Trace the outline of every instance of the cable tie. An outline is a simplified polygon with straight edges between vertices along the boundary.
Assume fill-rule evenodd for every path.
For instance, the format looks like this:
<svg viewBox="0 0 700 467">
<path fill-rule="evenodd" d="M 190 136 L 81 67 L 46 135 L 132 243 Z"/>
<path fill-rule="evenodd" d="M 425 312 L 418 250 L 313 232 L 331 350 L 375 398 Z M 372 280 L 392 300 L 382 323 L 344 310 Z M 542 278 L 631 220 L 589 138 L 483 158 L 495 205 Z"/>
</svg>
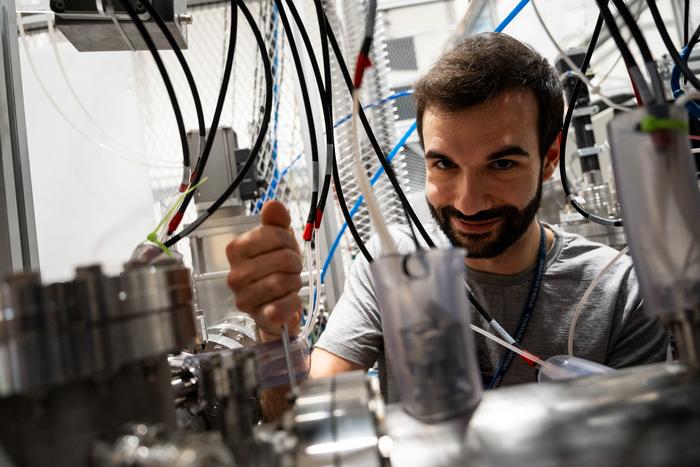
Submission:
<svg viewBox="0 0 700 467">
<path fill-rule="evenodd" d="M 171 251 L 164 243 L 159 240 L 157 235 L 156 232 L 152 232 L 147 235 L 147 239 L 159 247 L 167 256 L 172 257 L 173 257 L 173 255 Z"/>
<path fill-rule="evenodd" d="M 647 115 L 641 119 L 640 126 L 641 131 L 648 133 L 654 132 L 660 130 L 673 130 L 688 132 L 688 125 L 686 121 L 669 118 L 659 118 L 652 115 Z"/>
<path fill-rule="evenodd" d="M 309 242 L 312 240 L 312 236 L 314 227 L 314 223 L 307 223 L 304 230 L 303 235 L 303 240 Z"/>
</svg>

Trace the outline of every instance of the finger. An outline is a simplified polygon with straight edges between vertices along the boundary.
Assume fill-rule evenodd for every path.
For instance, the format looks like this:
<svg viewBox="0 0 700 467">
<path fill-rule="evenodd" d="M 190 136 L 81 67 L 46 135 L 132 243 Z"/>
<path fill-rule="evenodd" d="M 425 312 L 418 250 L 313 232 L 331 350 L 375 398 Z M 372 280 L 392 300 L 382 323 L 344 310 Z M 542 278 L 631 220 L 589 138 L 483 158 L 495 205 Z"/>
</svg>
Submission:
<svg viewBox="0 0 700 467">
<path fill-rule="evenodd" d="M 252 283 L 257 281 L 265 277 L 276 273 L 299 274 L 303 271 L 303 263 L 302 258 L 298 251 L 288 248 L 284 248 L 262 254 L 254 259 L 244 261 L 238 264 L 232 265 L 228 277 L 228 285 L 235 293 Z"/>
<path fill-rule="evenodd" d="M 237 308 L 243 311 L 250 312 L 257 309 L 262 306 L 285 296 L 291 292 L 297 292 L 301 289 L 302 283 L 300 274 L 274 273 L 248 285 L 235 295 L 235 303 Z"/>
<path fill-rule="evenodd" d="M 282 330 L 282 325 L 286 323 L 291 335 L 297 335 L 299 331 L 299 324 L 302 308 L 302 301 L 296 292 L 292 292 L 261 307 L 254 315 L 256 323 L 261 330 L 268 334 L 276 335 L 280 335 Z"/>
<path fill-rule="evenodd" d="M 299 251 L 299 247 L 293 233 L 279 226 L 261 225 L 236 238 L 229 243 L 226 248 L 226 254 L 230 264 L 233 266 L 242 260 L 256 257 L 262 254 L 279 249 L 288 248 Z"/>
<path fill-rule="evenodd" d="M 291 218 L 285 206 L 280 202 L 276 200 L 272 200 L 265 203 L 261 211 L 261 220 L 263 225 L 268 225 L 277 226 L 285 229 L 289 229 L 291 222 Z"/>
</svg>

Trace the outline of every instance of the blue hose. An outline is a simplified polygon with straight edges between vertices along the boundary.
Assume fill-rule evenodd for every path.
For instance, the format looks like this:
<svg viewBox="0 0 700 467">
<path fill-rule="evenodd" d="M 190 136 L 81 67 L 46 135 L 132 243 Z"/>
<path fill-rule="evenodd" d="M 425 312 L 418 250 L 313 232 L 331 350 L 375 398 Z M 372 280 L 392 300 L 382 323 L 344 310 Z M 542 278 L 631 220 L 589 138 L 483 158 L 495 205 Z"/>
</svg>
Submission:
<svg viewBox="0 0 700 467">
<path fill-rule="evenodd" d="M 681 70 L 676 64 L 673 68 L 670 82 L 674 98 L 678 98 L 685 94 L 681 88 L 680 84 Z M 686 105 L 688 112 L 697 119 L 700 119 L 700 105 L 693 101 L 689 101 Z M 690 50 L 688 46 L 686 46 L 679 53 L 680 57 L 683 61 L 687 61 L 687 59 L 690 54 Z"/>
</svg>

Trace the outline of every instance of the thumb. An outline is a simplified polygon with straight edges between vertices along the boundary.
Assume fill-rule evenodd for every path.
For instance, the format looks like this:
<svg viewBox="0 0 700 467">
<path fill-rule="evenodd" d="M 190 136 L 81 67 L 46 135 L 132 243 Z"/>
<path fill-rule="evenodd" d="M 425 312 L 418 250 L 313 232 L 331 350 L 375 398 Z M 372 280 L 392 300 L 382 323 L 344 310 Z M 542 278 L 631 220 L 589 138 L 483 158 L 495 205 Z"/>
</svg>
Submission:
<svg viewBox="0 0 700 467">
<path fill-rule="evenodd" d="M 262 225 L 272 225 L 281 227 L 287 229 L 290 227 L 291 221 L 290 215 L 286 208 L 281 202 L 274 200 L 265 203 L 262 209 L 261 213 Z"/>
</svg>

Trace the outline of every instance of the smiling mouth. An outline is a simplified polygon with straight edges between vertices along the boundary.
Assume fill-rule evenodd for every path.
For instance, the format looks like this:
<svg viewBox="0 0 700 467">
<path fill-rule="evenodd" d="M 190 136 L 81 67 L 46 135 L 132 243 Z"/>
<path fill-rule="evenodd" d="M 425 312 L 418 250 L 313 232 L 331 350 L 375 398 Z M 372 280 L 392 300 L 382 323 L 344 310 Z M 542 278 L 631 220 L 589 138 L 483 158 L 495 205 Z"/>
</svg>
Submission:
<svg viewBox="0 0 700 467">
<path fill-rule="evenodd" d="M 480 234 L 485 233 L 489 231 L 500 222 L 501 222 L 501 218 L 499 218 L 483 221 L 464 221 L 453 217 L 453 225 L 457 231 L 468 234 Z"/>
</svg>

